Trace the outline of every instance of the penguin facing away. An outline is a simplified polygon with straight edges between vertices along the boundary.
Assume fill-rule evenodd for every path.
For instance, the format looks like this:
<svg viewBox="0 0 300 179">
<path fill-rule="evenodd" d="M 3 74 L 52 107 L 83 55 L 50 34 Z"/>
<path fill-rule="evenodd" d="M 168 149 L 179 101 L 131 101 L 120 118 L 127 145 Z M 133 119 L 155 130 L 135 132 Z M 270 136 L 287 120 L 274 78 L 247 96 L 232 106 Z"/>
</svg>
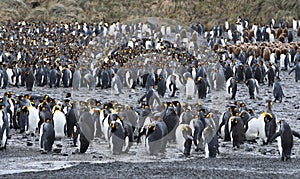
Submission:
<svg viewBox="0 0 300 179">
<path fill-rule="evenodd" d="M 53 125 L 51 120 L 50 119 L 46 119 L 44 123 L 41 125 L 40 132 L 40 137 L 39 142 L 41 150 L 42 149 L 46 152 L 50 152 L 54 143 L 55 137 L 55 133 Z"/>
<path fill-rule="evenodd" d="M 281 156 L 281 160 L 284 161 L 290 160 L 291 158 L 291 152 L 293 145 L 293 135 L 299 138 L 300 138 L 300 134 L 292 130 L 291 129 L 288 123 L 284 120 L 281 120 L 277 123 L 279 123 L 280 127 L 279 131 L 272 136 L 269 141 L 270 142 L 274 141 L 277 137 L 281 137 L 277 139 L 278 141 L 278 148 Z"/>
<path fill-rule="evenodd" d="M 275 81 L 273 85 L 273 90 L 274 102 L 278 101 L 277 100 L 281 103 L 282 101 L 282 97 L 283 99 L 284 95 L 281 85 L 278 81 Z"/>
</svg>

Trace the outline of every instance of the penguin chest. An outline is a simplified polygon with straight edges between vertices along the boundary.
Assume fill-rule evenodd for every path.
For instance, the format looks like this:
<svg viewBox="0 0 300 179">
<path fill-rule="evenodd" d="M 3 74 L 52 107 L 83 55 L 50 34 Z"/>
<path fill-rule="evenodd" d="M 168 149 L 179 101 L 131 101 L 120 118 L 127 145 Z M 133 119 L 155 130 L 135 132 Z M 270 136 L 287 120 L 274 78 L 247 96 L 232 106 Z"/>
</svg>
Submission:
<svg viewBox="0 0 300 179">
<path fill-rule="evenodd" d="M 37 109 L 33 107 L 31 107 L 29 108 L 28 123 L 28 132 L 35 132 L 38 126 L 38 124 L 40 117 L 39 119 L 39 114 Z"/>
<path fill-rule="evenodd" d="M 65 131 L 66 119 L 65 115 L 61 112 L 60 111 L 56 111 L 53 116 L 53 120 L 55 133 L 55 138 L 63 138 L 65 135 Z"/>
</svg>

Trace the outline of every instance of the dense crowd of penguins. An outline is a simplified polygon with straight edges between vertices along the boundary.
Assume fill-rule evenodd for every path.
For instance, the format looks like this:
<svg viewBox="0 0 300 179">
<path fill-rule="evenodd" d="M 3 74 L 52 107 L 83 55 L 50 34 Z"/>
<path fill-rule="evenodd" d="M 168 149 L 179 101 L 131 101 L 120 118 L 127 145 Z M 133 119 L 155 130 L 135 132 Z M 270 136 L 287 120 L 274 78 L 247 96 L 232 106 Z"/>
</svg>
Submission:
<svg viewBox="0 0 300 179">
<path fill-rule="evenodd" d="M 300 43 L 293 38 L 300 35 L 300 21 L 294 19 L 291 26 L 283 20 L 277 25 L 273 19 L 269 25 L 250 24 L 248 19 L 239 18 L 232 26 L 226 21 L 224 25 L 215 27 L 210 31 L 204 32 L 203 24 L 193 25 L 188 29 L 164 25 L 158 26 L 148 23 L 130 24 L 114 23 L 109 25 L 105 23 L 55 23 L 5 22 L 0 25 L 0 86 L 4 89 L 25 87 L 27 91 L 34 91 L 35 86 L 55 88 L 73 88 L 76 92 L 81 90 L 110 89 L 116 95 L 122 94 L 125 88 L 131 92 L 138 88 L 145 88 L 145 95 L 140 97 L 137 105 L 121 104 L 116 101 L 112 101 L 92 98 L 85 101 L 75 101 L 70 92 L 62 99 L 56 99 L 48 95 L 38 96 L 30 93 L 16 94 L 11 90 L 6 91 L 0 99 L 0 147 L 6 150 L 6 145 L 11 136 L 10 131 L 12 127 L 23 135 L 40 135 L 39 144 L 43 152 L 51 152 L 55 140 L 69 138 L 73 140 L 73 145 L 78 147 L 78 152 L 85 153 L 94 137 L 105 139 L 114 155 L 129 151 L 134 142 L 143 143 L 149 154 L 165 153 L 168 142 L 175 142 L 178 149 L 188 156 L 194 151 L 204 151 L 206 157 L 214 157 L 218 154 L 219 140 L 232 141 L 233 147 L 238 147 L 246 141 L 255 141 L 259 138 L 265 145 L 276 139 L 281 142 L 280 152 L 283 160 L 290 159 L 294 136 L 300 137 L 298 133 L 292 130 L 284 119 L 277 120 L 272 110 L 272 99 L 268 100 L 265 112 L 257 116 L 245 102 L 236 99 L 237 87 L 244 83 L 248 87 L 250 99 L 255 99 L 260 87 L 266 85 L 273 88 L 274 101 L 281 101 L 284 96 L 280 81 L 279 72 L 288 70 L 290 74 L 294 71 L 296 83 L 300 80 Z M 201 102 L 193 104 L 175 98 L 179 91 L 188 99 L 203 99 L 211 92 L 225 90 L 229 101 L 225 111 L 220 116 Z M 280 123 L 280 129 L 276 132 L 276 122 Z M 205 45 L 200 41 L 205 37 Z"/>
</svg>

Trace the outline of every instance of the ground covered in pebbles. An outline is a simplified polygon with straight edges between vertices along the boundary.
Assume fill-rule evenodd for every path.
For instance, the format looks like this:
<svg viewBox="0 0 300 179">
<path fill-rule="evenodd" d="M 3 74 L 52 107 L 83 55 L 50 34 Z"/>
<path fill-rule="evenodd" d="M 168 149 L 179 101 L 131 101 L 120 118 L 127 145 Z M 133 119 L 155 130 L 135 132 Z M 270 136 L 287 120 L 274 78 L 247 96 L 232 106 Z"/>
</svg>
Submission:
<svg viewBox="0 0 300 179">
<path fill-rule="evenodd" d="M 216 159 L 205 159 L 203 153 L 193 153 L 190 157 L 186 158 L 176 149 L 175 144 L 168 144 L 167 153 L 156 156 L 150 156 L 146 153 L 145 146 L 134 144 L 128 154 L 112 155 L 108 147 L 108 143 L 101 139 L 95 139 L 88 150 L 85 154 L 74 154 L 75 148 L 71 146 L 69 139 L 63 139 L 60 141 L 55 141 L 55 148 L 62 150 L 58 153 L 54 152 L 46 154 L 41 154 L 38 145 L 37 137 L 25 137 L 11 130 L 12 138 L 8 140 L 7 150 L 0 151 L 0 172 L 1 178 L 27 178 L 58 177 L 65 178 L 78 177 L 82 178 L 86 177 L 91 178 L 130 178 L 170 177 L 191 178 L 199 177 L 228 178 L 267 178 L 300 178 L 300 170 L 298 166 L 300 160 L 300 140 L 294 137 L 294 147 L 292 151 L 292 161 L 281 162 L 275 142 L 270 145 L 264 145 L 260 142 L 253 144 L 246 143 L 241 149 L 232 149 L 232 144 L 228 142 L 224 142 L 220 138 L 220 153 Z M 300 132 L 300 84 L 294 82 L 294 77 L 286 72 L 282 72 L 280 76 L 283 89 L 286 96 L 282 103 L 275 103 L 273 107 L 274 112 L 277 116 L 277 120 L 284 119 L 288 122 L 293 130 Z M 74 100 L 85 100 L 91 97 L 105 101 L 115 99 L 122 104 L 127 103 L 131 105 L 136 106 L 138 98 L 144 94 L 144 89 L 139 88 L 134 92 L 124 89 L 125 93 L 118 96 L 114 95 L 110 90 L 105 90 L 97 89 L 94 91 L 89 91 L 84 88 L 78 92 L 74 92 L 70 89 L 58 88 L 54 90 L 46 88 L 35 88 L 33 94 L 40 95 L 48 94 L 53 97 L 58 98 L 63 98 L 66 92 L 72 92 Z M 257 115 L 261 114 L 265 108 L 265 101 L 272 98 L 272 88 L 265 85 L 260 86 L 260 93 L 256 100 L 250 100 L 245 84 L 240 84 L 238 88 L 237 99 L 245 101 L 248 106 L 252 107 Z M 201 102 L 219 115 L 225 110 L 225 105 L 229 102 L 226 98 L 225 90 L 213 91 Z M 198 102 L 197 98 L 190 100 L 186 100 L 182 90 L 174 98 L 183 102 L 194 103 Z M 25 94 L 23 88 L 11 88 L 17 94 Z M 175 100 L 166 98 L 166 101 Z M 1 94 L 5 91 L 1 89 Z"/>
</svg>

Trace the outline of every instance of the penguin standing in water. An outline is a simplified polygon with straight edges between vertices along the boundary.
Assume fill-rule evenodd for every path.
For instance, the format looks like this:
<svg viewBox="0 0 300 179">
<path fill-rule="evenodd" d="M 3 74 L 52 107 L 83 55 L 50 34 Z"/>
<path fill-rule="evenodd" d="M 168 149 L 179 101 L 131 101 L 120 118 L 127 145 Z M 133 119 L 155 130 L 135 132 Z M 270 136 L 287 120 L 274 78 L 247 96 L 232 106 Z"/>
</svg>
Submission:
<svg viewBox="0 0 300 179">
<path fill-rule="evenodd" d="M 44 123 L 41 125 L 40 132 L 40 140 L 39 138 L 40 148 L 45 151 L 43 152 L 48 152 L 52 151 L 52 147 L 54 143 L 55 137 L 55 133 L 53 125 L 51 119 L 46 119 Z"/>
<path fill-rule="evenodd" d="M 278 99 L 281 104 L 282 101 L 283 96 L 284 98 L 284 94 L 281 86 L 279 82 L 276 80 L 273 85 L 273 91 L 274 101 L 275 103 Z"/>
<path fill-rule="evenodd" d="M 7 140 L 8 136 L 8 132 L 9 128 L 8 120 L 5 109 L 5 105 L 3 104 L 1 104 L 0 107 L 0 141 L 1 139 L 0 144 L 0 150 L 5 149 L 6 149 Z"/>
<path fill-rule="evenodd" d="M 291 152 L 293 145 L 293 135 L 299 138 L 300 138 L 300 134 L 292 130 L 291 129 L 288 123 L 284 120 L 281 120 L 279 121 L 280 127 L 279 131 L 272 136 L 269 140 L 269 142 L 270 142 L 274 141 L 277 137 L 281 137 L 277 139 L 278 143 L 278 146 L 282 161 L 286 161 L 291 159 Z"/>
<path fill-rule="evenodd" d="M 255 99 L 256 96 L 259 92 L 259 85 L 257 80 L 253 78 L 246 80 L 245 83 L 248 88 L 249 93 L 250 97 L 250 99 Z"/>
<path fill-rule="evenodd" d="M 26 75 L 25 84 L 26 88 L 28 91 L 32 91 L 34 85 L 35 79 L 35 78 L 32 71 L 28 71 L 24 74 Z"/>
<path fill-rule="evenodd" d="M 237 90 L 237 86 L 238 80 L 235 79 L 235 77 L 230 77 L 226 82 L 226 90 L 228 95 L 230 95 L 230 99 L 232 100 L 235 99 L 236 94 Z"/>
</svg>

